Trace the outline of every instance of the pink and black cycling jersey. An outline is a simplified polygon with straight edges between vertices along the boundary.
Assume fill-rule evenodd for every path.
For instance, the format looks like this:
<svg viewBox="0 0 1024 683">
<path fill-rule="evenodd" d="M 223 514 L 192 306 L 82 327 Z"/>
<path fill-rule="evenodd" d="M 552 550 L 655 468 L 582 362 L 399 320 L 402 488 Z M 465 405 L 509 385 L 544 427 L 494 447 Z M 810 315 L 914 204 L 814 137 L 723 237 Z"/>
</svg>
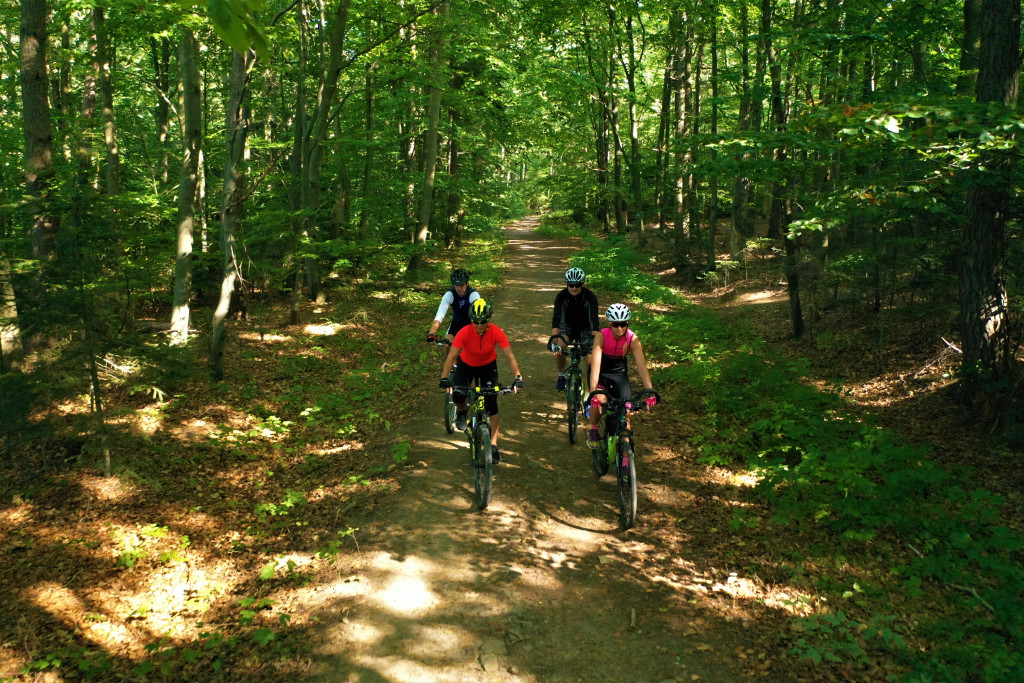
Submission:
<svg viewBox="0 0 1024 683">
<path fill-rule="evenodd" d="M 603 340 L 600 373 L 609 375 L 627 372 L 627 355 L 630 350 L 630 344 L 636 336 L 631 329 L 627 328 L 626 333 L 620 339 L 616 340 L 611 329 L 606 327 L 600 330 Z"/>
</svg>

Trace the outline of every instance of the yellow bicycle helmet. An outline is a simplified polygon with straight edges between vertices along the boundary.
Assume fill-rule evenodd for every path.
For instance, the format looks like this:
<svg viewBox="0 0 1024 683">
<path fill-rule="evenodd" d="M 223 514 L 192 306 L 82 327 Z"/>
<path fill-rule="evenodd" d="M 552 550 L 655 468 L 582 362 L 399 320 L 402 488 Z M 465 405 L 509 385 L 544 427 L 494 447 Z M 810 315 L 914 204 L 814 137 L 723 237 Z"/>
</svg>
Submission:
<svg viewBox="0 0 1024 683">
<path fill-rule="evenodd" d="M 485 322 L 493 315 L 493 307 L 482 298 L 478 298 L 471 305 L 468 315 L 471 322 Z"/>
</svg>

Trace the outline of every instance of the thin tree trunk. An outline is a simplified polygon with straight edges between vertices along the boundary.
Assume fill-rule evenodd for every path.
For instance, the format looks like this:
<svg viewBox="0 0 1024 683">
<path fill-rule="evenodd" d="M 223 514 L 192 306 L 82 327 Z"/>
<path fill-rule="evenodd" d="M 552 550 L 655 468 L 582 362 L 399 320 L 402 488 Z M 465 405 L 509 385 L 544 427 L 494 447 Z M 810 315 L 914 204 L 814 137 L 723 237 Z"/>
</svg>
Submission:
<svg viewBox="0 0 1024 683">
<path fill-rule="evenodd" d="M 9 258 L 5 252 L 0 252 L 0 375 L 20 368 L 22 355 L 20 331 L 15 293 L 13 286 L 12 273 Z"/>
<path fill-rule="evenodd" d="M 982 0 L 964 0 L 963 7 L 963 14 L 964 18 L 963 41 L 959 63 L 959 75 L 957 79 L 956 91 L 963 95 L 969 95 L 974 93 L 977 85 L 979 58 L 981 44 Z"/>
<path fill-rule="evenodd" d="M 97 44 L 97 73 L 102 114 L 106 158 L 104 178 L 105 182 L 105 193 L 109 196 L 117 196 L 120 192 L 120 161 L 114 110 L 113 86 L 111 72 L 114 55 L 107 35 L 103 8 L 94 8 L 93 15 Z"/>
<path fill-rule="evenodd" d="M 235 254 L 235 235 L 239 219 L 243 212 L 243 198 L 245 190 L 244 157 L 250 121 L 249 107 L 247 103 L 249 76 L 254 63 L 254 54 L 251 50 L 243 54 L 233 50 L 230 92 L 226 115 L 226 150 L 221 209 L 222 280 L 218 302 L 212 321 L 210 363 L 214 380 L 219 381 L 224 375 L 225 322 L 229 311 L 232 295 L 235 290 L 239 267 Z"/>
<path fill-rule="evenodd" d="M 450 7 L 450 0 L 443 0 L 438 10 L 439 21 L 433 37 L 431 52 L 429 59 L 431 66 L 428 113 L 428 125 L 424 141 L 424 177 L 421 195 L 417 228 L 414 243 L 418 245 L 424 245 L 427 239 L 432 211 L 438 149 L 440 111 L 442 94 L 441 82 L 442 76 L 447 25 Z M 408 269 L 411 276 L 417 274 L 422 264 L 422 253 L 417 252 L 413 255 Z"/>
<path fill-rule="evenodd" d="M 198 44 L 191 29 L 181 28 L 179 58 L 182 86 L 181 98 L 183 155 L 181 176 L 178 191 L 175 278 L 170 334 L 171 344 L 183 344 L 187 342 L 189 330 L 190 301 L 192 292 L 192 266 L 191 262 L 202 132 L 201 127 L 201 98 L 198 65 Z"/>
<path fill-rule="evenodd" d="M 360 241 L 368 240 L 372 203 L 370 191 L 374 167 L 374 139 L 375 135 L 374 118 L 374 101 L 375 73 L 378 67 L 378 61 L 374 60 L 367 64 L 365 81 L 366 83 L 365 137 L 366 143 L 362 184 L 362 208 L 358 233 Z"/>
</svg>

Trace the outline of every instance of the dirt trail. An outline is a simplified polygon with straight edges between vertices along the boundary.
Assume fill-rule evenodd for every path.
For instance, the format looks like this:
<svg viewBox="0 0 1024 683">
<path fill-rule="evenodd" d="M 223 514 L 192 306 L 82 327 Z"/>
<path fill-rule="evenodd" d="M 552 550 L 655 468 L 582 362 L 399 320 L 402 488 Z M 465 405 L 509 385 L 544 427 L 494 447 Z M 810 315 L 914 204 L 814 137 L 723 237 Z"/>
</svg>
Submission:
<svg viewBox="0 0 1024 683">
<path fill-rule="evenodd" d="M 416 405 L 405 424 L 396 426 L 396 439 L 412 439 L 408 466 L 399 476 L 401 490 L 382 499 L 370 516 L 356 524 L 359 551 L 339 557 L 335 579 L 316 586 L 310 597 L 324 624 L 311 674 L 323 681 L 514 681 L 551 683 L 585 681 L 749 681 L 724 655 L 740 636 L 741 625 L 694 607 L 691 593 L 680 579 L 691 564 L 666 542 L 654 521 L 645 526 L 644 516 L 660 506 L 689 504 L 664 498 L 680 494 L 659 483 L 657 460 L 674 457 L 663 451 L 644 468 L 643 432 L 638 430 L 641 486 L 639 528 L 624 534 L 617 527 L 617 497 L 611 475 L 598 479 L 591 470 L 589 449 L 582 443 L 570 446 L 565 430 L 561 395 L 554 391 L 554 362 L 544 346 L 550 327 L 551 306 L 573 246 L 533 237 L 534 218 L 507 226 L 510 241 L 508 279 L 498 292 L 482 292 L 495 306 L 494 322 L 507 331 L 523 371 L 525 392 L 500 398 L 502 463 L 496 467 L 492 503 L 484 513 L 475 509 L 464 435 L 444 433 L 439 395 Z M 498 354 L 501 379 L 510 380 L 508 367 Z M 693 647 L 713 634 L 718 646 Z"/>
</svg>

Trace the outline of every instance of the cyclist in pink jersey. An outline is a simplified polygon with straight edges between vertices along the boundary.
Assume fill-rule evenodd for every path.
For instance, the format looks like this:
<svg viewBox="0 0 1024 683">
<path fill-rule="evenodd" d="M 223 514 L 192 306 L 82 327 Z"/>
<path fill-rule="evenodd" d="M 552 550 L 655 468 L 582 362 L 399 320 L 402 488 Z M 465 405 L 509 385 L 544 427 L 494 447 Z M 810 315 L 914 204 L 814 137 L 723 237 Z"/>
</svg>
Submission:
<svg viewBox="0 0 1024 683">
<path fill-rule="evenodd" d="M 523 388 L 519 365 L 511 349 L 509 340 L 503 330 L 489 321 L 493 311 L 492 306 L 483 299 L 477 299 L 471 306 L 469 312 L 470 325 L 463 328 L 457 333 L 443 367 L 439 387 L 445 390 L 455 387 L 468 387 L 475 381 L 480 386 L 493 386 L 498 383 L 497 350 L 501 350 L 515 376 L 512 386 L 515 393 Z M 498 447 L 499 426 L 500 422 L 496 395 L 485 396 L 485 406 L 490 419 L 493 462 L 500 462 L 500 453 Z M 456 419 L 456 429 L 465 430 L 467 417 L 466 394 L 455 391 L 451 397 L 457 408 Z M 448 376 L 457 359 L 461 359 L 450 381 Z"/>
<path fill-rule="evenodd" d="M 627 364 L 627 354 L 632 352 L 637 371 L 645 389 L 653 389 L 641 342 L 629 327 L 631 312 L 625 304 L 617 303 L 609 307 L 605 313 L 610 325 L 602 329 L 596 335 L 590 370 L 590 386 L 603 389 L 614 397 L 628 400 L 631 395 Z M 597 426 L 600 415 L 607 400 L 607 396 L 601 395 L 592 399 L 588 445 L 592 449 L 597 448 L 599 436 Z M 648 408 L 655 404 L 654 396 L 647 399 Z"/>
</svg>

